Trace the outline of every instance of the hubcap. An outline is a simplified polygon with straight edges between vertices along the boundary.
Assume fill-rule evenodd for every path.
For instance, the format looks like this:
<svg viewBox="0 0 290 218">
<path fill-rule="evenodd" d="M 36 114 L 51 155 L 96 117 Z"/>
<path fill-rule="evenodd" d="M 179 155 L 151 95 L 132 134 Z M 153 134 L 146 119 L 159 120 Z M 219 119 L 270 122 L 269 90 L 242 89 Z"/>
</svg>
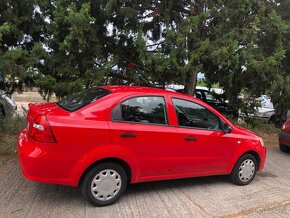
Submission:
<svg viewBox="0 0 290 218">
<path fill-rule="evenodd" d="M 255 171 L 255 163 L 250 159 L 246 159 L 245 162 L 244 160 L 240 166 L 239 171 L 239 177 L 241 181 L 246 182 L 250 180 L 253 176 Z"/>
<path fill-rule="evenodd" d="M 100 172 L 96 175 L 92 181 L 91 186 L 91 191 L 94 197 L 99 200 L 102 201 L 106 201 L 111 199 L 116 196 L 119 192 L 121 187 L 121 177 L 115 170 L 109 169 L 107 169 Z"/>
</svg>

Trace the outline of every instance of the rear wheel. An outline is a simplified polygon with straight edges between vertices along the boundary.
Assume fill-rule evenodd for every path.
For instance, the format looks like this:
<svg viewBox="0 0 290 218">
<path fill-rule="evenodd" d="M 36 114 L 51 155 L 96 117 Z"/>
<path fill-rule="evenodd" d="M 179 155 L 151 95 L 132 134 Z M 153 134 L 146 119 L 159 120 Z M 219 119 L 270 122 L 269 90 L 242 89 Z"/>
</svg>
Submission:
<svg viewBox="0 0 290 218">
<path fill-rule="evenodd" d="M 106 206 L 115 203 L 121 196 L 125 190 L 127 185 L 127 176 L 125 170 L 119 165 L 115 163 L 111 162 L 105 162 L 107 163 L 102 163 L 94 167 L 84 176 L 81 187 L 81 192 L 85 199 L 89 201 L 92 205 L 97 206 Z"/>
<path fill-rule="evenodd" d="M 240 158 L 237 162 L 233 169 L 231 174 L 230 177 L 233 183 L 243 186 L 243 185 L 247 185 L 254 179 L 257 169 L 258 166 L 256 158 L 252 155 L 250 154 L 246 154 Z"/>
<path fill-rule="evenodd" d="M 286 153 L 290 153 L 290 147 L 280 144 L 279 146 L 281 151 Z"/>
</svg>

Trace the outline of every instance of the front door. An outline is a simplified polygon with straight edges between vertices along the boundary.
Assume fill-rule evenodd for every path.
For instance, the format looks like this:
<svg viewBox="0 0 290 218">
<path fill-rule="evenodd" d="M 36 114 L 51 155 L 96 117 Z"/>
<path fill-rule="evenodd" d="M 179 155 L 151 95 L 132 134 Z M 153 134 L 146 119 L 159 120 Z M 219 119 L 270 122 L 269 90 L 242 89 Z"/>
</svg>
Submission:
<svg viewBox="0 0 290 218">
<path fill-rule="evenodd" d="M 180 157 L 180 165 L 184 167 L 180 168 L 180 173 L 195 173 L 199 175 L 215 174 L 219 174 L 225 172 L 236 148 L 232 147 L 231 139 L 229 134 L 225 134 L 221 129 L 220 124 L 220 119 L 212 112 L 205 107 L 194 102 L 177 98 L 172 99 L 174 105 L 178 121 L 177 134 L 178 138 L 177 140 L 180 145 L 178 150 L 178 154 Z"/>
</svg>

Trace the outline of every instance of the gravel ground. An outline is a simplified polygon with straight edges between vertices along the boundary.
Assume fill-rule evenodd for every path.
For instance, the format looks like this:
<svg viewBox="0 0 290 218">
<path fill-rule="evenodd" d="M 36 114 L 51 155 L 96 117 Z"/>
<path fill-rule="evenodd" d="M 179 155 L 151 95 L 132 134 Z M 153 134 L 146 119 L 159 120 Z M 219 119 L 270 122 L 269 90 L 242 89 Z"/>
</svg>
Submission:
<svg viewBox="0 0 290 218">
<path fill-rule="evenodd" d="M 154 182 L 131 185 L 130 184 L 126 193 L 116 204 L 106 207 L 101 208 L 93 207 L 83 199 L 78 189 L 70 187 L 37 183 L 29 181 L 22 177 L 17 161 L 11 161 L 0 168 L 0 217 L 151 217 L 249 217 L 290 217 L 290 176 L 289 172 L 290 166 L 290 155 L 282 153 L 276 148 L 272 148 L 268 150 L 268 155 L 265 170 L 257 175 L 255 179 L 250 185 L 242 187 L 231 184 L 226 176 L 197 178 L 158 182 Z"/>
</svg>

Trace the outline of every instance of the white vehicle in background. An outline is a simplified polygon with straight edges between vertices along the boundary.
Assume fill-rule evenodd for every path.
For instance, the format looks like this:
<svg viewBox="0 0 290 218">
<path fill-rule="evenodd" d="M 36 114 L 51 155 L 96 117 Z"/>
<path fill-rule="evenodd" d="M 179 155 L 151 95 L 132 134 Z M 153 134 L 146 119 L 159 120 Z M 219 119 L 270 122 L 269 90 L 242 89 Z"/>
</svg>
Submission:
<svg viewBox="0 0 290 218">
<path fill-rule="evenodd" d="M 224 90 L 221 88 L 210 88 L 210 89 L 206 87 L 202 86 L 196 86 L 196 89 L 199 90 L 204 90 L 216 93 L 216 94 L 220 95 L 224 93 Z M 184 90 L 185 86 L 184 88 L 184 85 L 179 85 L 172 84 L 168 85 L 165 87 L 167 90 L 176 91 Z"/>
<path fill-rule="evenodd" d="M 17 106 L 14 100 L 11 95 L 7 92 L 3 90 L 0 90 L 0 116 L 12 116 L 15 112 L 17 108 Z"/>
<path fill-rule="evenodd" d="M 258 118 L 267 123 L 274 123 L 275 119 L 275 109 L 270 97 L 265 95 L 260 96 L 262 97 L 257 98 L 261 103 L 261 107 L 258 107 L 257 110 L 257 114 Z"/>
<path fill-rule="evenodd" d="M 255 108 L 255 112 L 253 113 L 249 113 L 248 115 L 244 114 L 246 113 L 240 112 L 239 116 L 242 120 L 246 118 L 246 117 L 251 118 L 256 118 L 266 123 L 274 123 L 275 119 L 275 109 L 270 97 L 265 95 L 263 95 L 257 98 L 241 98 L 243 101 L 248 102 L 246 101 L 250 102 L 254 101 L 259 103 L 260 105 L 260 106 Z"/>
</svg>

